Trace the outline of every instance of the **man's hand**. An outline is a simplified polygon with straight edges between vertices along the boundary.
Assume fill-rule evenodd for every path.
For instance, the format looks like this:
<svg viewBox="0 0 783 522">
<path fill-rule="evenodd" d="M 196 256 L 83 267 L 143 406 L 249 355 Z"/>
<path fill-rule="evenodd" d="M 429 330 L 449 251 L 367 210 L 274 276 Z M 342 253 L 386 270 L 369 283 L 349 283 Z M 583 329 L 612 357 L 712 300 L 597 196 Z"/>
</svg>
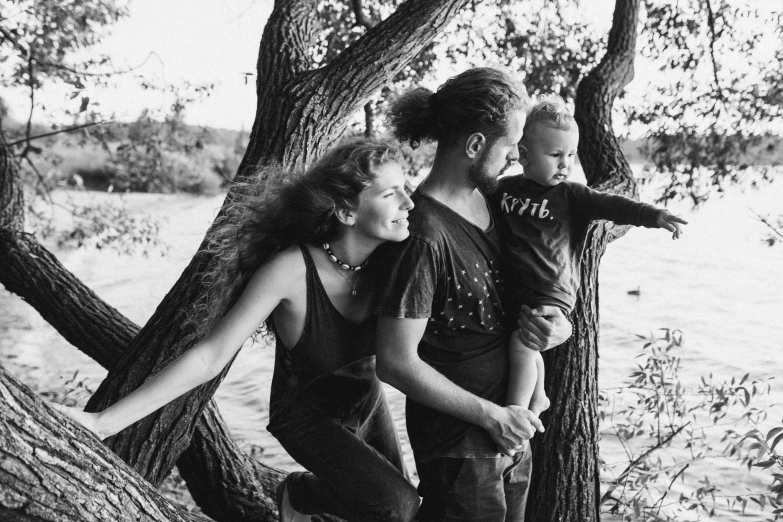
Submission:
<svg viewBox="0 0 783 522">
<path fill-rule="evenodd" d="M 540 351 L 544 351 L 564 343 L 572 335 L 572 325 L 560 308 L 555 306 L 541 306 L 533 309 L 523 304 L 520 311 L 520 317 L 518 323 L 519 328 L 515 334 L 519 336 L 521 342 L 528 347 Z"/>
<path fill-rule="evenodd" d="M 672 232 L 672 239 L 678 239 L 682 233 L 682 229 L 681 225 L 688 224 L 687 221 L 672 214 L 666 210 L 661 210 L 658 214 L 656 221 L 658 227 L 663 228 L 671 232 Z"/>
<path fill-rule="evenodd" d="M 544 426 L 538 417 L 530 411 L 520 406 L 514 405 L 499 407 L 484 426 L 497 445 L 500 452 L 512 456 L 526 447 L 527 441 L 535 435 L 536 431 L 544 433 Z"/>
</svg>

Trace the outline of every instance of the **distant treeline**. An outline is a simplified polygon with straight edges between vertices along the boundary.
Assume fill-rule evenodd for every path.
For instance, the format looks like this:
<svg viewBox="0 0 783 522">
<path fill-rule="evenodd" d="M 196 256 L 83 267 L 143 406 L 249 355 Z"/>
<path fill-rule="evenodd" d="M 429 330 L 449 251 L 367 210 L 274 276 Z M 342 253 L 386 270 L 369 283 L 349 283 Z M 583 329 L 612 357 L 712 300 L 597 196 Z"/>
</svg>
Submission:
<svg viewBox="0 0 783 522">
<path fill-rule="evenodd" d="M 138 120 L 128 123 L 105 123 L 32 140 L 29 156 L 32 164 L 22 163 L 22 170 L 36 182 L 42 181 L 53 187 L 74 187 L 95 190 L 146 192 L 187 192 L 210 195 L 218 193 L 235 175 L 247 144 L 248 132 L 189 125 L 176 121 L 157 121 L 142 115 Z M 25 139 L 25 124 L 5 121 L 4 126 L 9 142 Z M 33 125 L 30 133 L 31 137 L 42 136 L 68 127 L 53 128 L 49 126 Z"/>
<path fill-rule="evenodd" d="M 187 192 L 203 194 L 214 194 L 220 191 L 235 174 L 248 143 L 249 132 L 184 124 L 180 121 L 157 121 L 143 115 L 137 121 L 126 123 L 110 122 L 33 140 L 34 151 L 31 157 L 40 178 L 55 186 L 69 186 L 95 190 L 155 192 Z M 780 136 L 769 136 L 743 154 L 743 162 L 752 165 L 779 165 L 783 163 L 783 153 Z M 409 173 L 415 177 L 430 165 L 436 148 L 430 143 L 415 150 L 403 145 L 403 153 Z M 658 147 L 655 142 L 639 139 L 622 141 L 622 149 L 631 164 L 649 163 L 648 152 Z M 25 137 L 25 124 L 5 119 L 4 126 L 10 143 Z M 30 134 L 33 138 L 67 128 L 33 124 Z"/>
</svg>

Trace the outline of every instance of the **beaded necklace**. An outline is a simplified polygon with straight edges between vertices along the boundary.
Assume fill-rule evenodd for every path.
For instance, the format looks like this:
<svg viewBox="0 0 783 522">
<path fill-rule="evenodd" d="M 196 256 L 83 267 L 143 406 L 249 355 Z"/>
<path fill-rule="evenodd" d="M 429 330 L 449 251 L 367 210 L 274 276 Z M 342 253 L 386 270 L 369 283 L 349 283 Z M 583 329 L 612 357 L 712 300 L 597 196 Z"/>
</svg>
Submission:
<svg viewBox="0 0 783 522">
<path fill-rule="evenodd" d="M 340 277 L 345 280 L 348 285 L 351 286 L 351 296 L 355 297 L 357 295 L 356 288 L 359 278 L 358 272 L 367 265 L 369 258 L 359 265 L 353 266 L 346 263 L 335 256 L 333 252 L 332 252 L 328 243 L 323 243 L 323 247 L 331 261 L 336 265 L 334 267 Z M 353 283 L 341 272 L 340 268 L 356 272 Z"/>
<path fill-rule="evenodd" d="M 369 261 L 369 258 L 359 265 L 352 266 L 336 257 L 330 248 L 330 244 L 326 242 L 322 244 L 325 251 L 326 251 L 331 261 L 335 263 L 345 270 L 359 271 L 365 267 Z"/>
</svg>

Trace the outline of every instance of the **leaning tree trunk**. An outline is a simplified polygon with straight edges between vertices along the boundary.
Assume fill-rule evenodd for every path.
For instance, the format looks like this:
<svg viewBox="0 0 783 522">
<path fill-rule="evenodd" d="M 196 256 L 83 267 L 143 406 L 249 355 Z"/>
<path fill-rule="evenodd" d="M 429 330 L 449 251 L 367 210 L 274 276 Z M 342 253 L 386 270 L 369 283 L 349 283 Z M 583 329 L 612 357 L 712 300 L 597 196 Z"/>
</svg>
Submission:
<svg viewBox="0 0 783 522">
<path fill-rule="evenodd" d="M 600 222 L 593 225 L 589 231 L 581 269 L 582 282 L 572 320 L 574 327 L 574 337 L 563 346 L 544 355 L 547 368 L 546 389 L 552 401 L 552 408 L 544 417 L 546 431 L 543 437 L 534 438 L 534 471 L 528 506 L 528 519 L 540 522 L 582 522 L 600 520 L 600 483 L 598 459 L 598 384 L 598 267 L 607 243 L 623 234 L 627 228 Z M 577 90 L 575 116 L 580 132 L 579 157 L 589 185 L 594 188 L 636 197 L 637 189 L 630 167 L 613 132 L 611 113 L 614 100 L 632 79 L 639 5 L 639 0 L 617 0 L 606 54 L 594 70 L 581 81 Z"/>
<path fill-rule="evenodd" d="M 62 416 L 56 416 L 28 389 L 17 382 L 4 369 L 0 367 L 0 462 L 0 520 L 7 522 L 24 521 L 115 522 L 119 521 L 180 522 L 207 521 L 205 517 L 193 515 L 174 505 L 160 495 L 150 484 L 131 469 L 97 439 L 81 427 Z"/>
<path fill-rule="evenodd" d="M 391 17 L 379 24 L 327 66 L 311 71 L 307 51 L 315 34 L 317 0 L 278 0 L 267 24 L 259 51 L 257 92 L 258 106 L 250 142 L 239 171 L 240 177 L 252 176 L 255 165 L 273 160 L 291 166 L 307 164 L 340 136 L 353 112 L 433 39 L 469 0 L 408 0 Z M 86 289 L 41 248 L 20 230 L 21 205 L 6 205 L 19 194 L 19 187 L 0 177 L 0 218 L 0 263 L 13 260 L 25 270 L 2 272 L 2 284 L 27 299 L 75 345 L 109 368 L 109 375 L 90 402 L 89 408 L 101 408 L 118 400 L 195 343 L 194 336 L 180 328 L 182 313 L 203 291 L 195 275 L 212 261 L 209 255 L 196 256 L 155 312 L 148 324 L 134 337 L 136 327 Z M 219 377 L 107 441 L 117 454 L 154 485 L 162 481 L 176 461 L 200 508 L 218 520 L 271 520 L 274 514 L 269 494 L 281 475 L 244 456 L 230 437 L 210 399 L 220 381 Z M 0 477 L 0 491 L 5 492 L 10 483 Z M 10 220 L 8 208 L 15 209 Z M 18 392 L 10 386 L 12 396 Z"/>
</svg>

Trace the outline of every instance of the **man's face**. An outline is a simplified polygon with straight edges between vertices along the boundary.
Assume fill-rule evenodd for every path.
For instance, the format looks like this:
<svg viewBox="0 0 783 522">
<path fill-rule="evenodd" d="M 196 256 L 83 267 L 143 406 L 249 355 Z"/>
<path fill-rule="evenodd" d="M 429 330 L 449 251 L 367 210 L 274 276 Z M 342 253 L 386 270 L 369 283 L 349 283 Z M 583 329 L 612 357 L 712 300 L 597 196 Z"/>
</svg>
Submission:
<svg viewBox="0 0 783 522">
<path fill-rule="evenodd" d="M 524 111 L 516 110 L 511 113 L 504 133 L 485 145 L 473 164 L 469 166 L 468 177 L 474 186 L 486 194 L 492 193 L 498 188 L 498 177 L 519 160 L 519 154 L 517 146 L 522 136 L 526 116 Z"/>
</svg>

